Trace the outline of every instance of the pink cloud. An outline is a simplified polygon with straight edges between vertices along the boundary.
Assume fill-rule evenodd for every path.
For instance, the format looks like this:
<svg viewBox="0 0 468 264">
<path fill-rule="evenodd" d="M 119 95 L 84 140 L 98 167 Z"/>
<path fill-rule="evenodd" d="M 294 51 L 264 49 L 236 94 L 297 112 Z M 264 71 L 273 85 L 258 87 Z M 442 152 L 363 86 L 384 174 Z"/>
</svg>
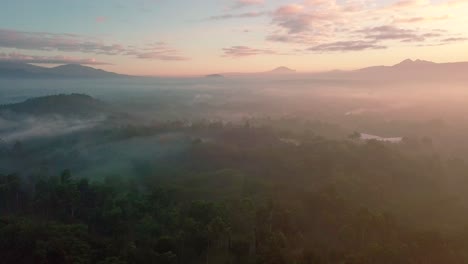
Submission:
<svg viewBox="0 0 468 264">
<path fill-rule="evenodd" d="M 209 17 L 208 20 L 222 20 L 240 18 L 252 18 L 259 17 L 263 16 L 267 14 L 266 12 L 245 12 L 247 13 L 233 14 L 226 14 L 222 15 L 214 16 Z"/>
<path fill-rule="evenodd" d="M 95 20 L 96 22 L 97 23 L 102 23 L 106 22 L 107 18 L 103 16 L 98 16 L 98 18 L 97 16 Z"/>
<path fill-rule="evenodd" d="M 464 42 L 468 41 L 468 38 L 464 37 L 452 37 L 450 38 L 442 39 L 441 42 L 446 42 L 444 43 L 451 42 Z"/>
<path fill-rule="evenodd" d="M 416 17 L 402 18 L 398 18 L 393 21 L 396 23 L 417 23 L 429 21 L 440 21 L 449 19 L 449 16 L 447 15 L 442 15 L 444 16 L 430 17 Z"/>
<path fill-rule="evenodd" d="M 109 63 L 98 61 L 94 58 L 79 58 L 59 55 L 55 56 L 48 56 L 26 55 L 26 54 L 11 52 L 13 53 L 0 53 L 0 61 L 13 62 L 25 63 L 48 64 L 72 64 L 95 65 L 110 65 Z"/>
<path fill-rule="evenodd" d="M 382 26 L 360 30 L 358 32 L 365 34 L 365 38 L 377 40 L 406 40 L 406 42 L 411 42 L 411 40 L 423 40 L 421 35 L 414 30 L 404 29 L 393 26 L 385 25 L 387 26 Z"/>
<path fill-rule="evenodd" d="M 322 34 L 331 30 L 335 25 L 339 23 L 342 16 L 340 9 L 334 2 L 317 0 L 312 2 L 304 2 L 308 5 L 290 4 L 279 7 L 273 14 L 273 24 L 274 24 L 283 29 L 289 34 L 296 34 L 304 32 L 310 32 L 312 31 L 316 34 Z"/>
<path fill-rule="evenodd" d="M 234 4 L 233 3 L 233 8 L 240 8 L 248 6 L 264 4 L 263 3 L 266 1 L 262 0 L 236 0 Z"/>
<path fill-rule="evenodd" d="M 268 49 L 258 49 L 245 46 L 234 46 L 227 48 L 223 48 L 224 54 L 223 56 L 227 57 L 238 58 L 251 56 L 258 55 L 267 55 L 278 54 L 278 53 L 272 50 Z"/>
<path fill-rule="evenodd" d="M 429 4 L 429 1 L 425 0 L 399 0 L 390 6 L 390 8 L 402 9 L 409 8 L 413 7 L 422 6 Z"/>
<path fill-rule="evenodd" d="M 181 55 L 179 51 L 170 47 L 166 43 L 162 42 L 159 42 L 152 44 L 147 48 L 143 51 L 137 52 L 132 55 L 134 55 L 138 58 L 141 59 L 152 60 L 175 61 L 183 61 L 190 60 L 189 58 L 182 55 Z"/>
<path fill-rule="evenodd" d="M 265 38 L 270 41 L 301 44 L 314 46 L 310 50 L 325 52 L 341 50 L 346 51 L 373 49 L 378 49 L 389 46 L 390 42 L 414 43 L 417 45 L 423 42 L 440 42 L 444 34 L 446 39 L 455 32 L 441 32 L 434 34 L 435 26 L 423 22 L 447 20 L 451 18 L 446 13 L 446 9 L 440 9 L 441 13 L 433 12 L 422 12 L 431 7 L 433 11 L 436 5 L 443 5 L 447 8 L 449 3 L 433 4 L 428 0 L 398 0 L 392 4 L 381 6 L 370 4 L 366 1 L 356 0 L 343 1 L 331 0 L 304 0 L 299 3 L 286 4 L 278 7 L 272 14 L 272 28 Z M 376 25 L 370 29 L 369 25 Z"/>
<path fill-rule="evenodd" d="M 336 42 L 328 43 L 318 45 L 310 48 L 307 50 L 318 52 L 332 52 L 341 51 L 339 52 L 348 51 L 358 51 L 374 49 L 386 49 L 387 47 L 379 45 L 374 41 L 340 41 Z"/>
<path fill-rule="evenodd" d="M 107 44 L 82 36 L 71 34 L 62 34 L 39 32 L 29 32 L 1 29 L 0 30 L 0 47 L 21 49 L 28 50 L 60 51 L 71 52 L 77 52 L 101 54 L 112 55 L 122 54 L 127 48 L 125 46 L 118 44 Z"/>
<path fill-rule="evenodd" d="M 179 52 L 170 48 L 167 44 L 156 46 L 152 45 L 150 50 L 147 46 L 141 47 L 118 44 L 106 44 L 98 40 L 86 38 L 87 37 L 70 34 L 61 34 L 37 32 L 28 32 L 0 29 L 0 48 L 12 48 L 22 50 L 57 51 L 64 52 L 77 52 L 104 55 L 133 56 L 140 59 L 171 60 L 186 60 L 187 58 L 179 55 Z"/>
<path fill-rule="evenodd" d="M 304 10 L 304 6 L 297 4 L 291 4 L 283 6 L 282 6 L 276 10 L 278 11 L 275 12 L 275 16 L 284 16 L 295 15 L 303 12 Z"/>
</svg>

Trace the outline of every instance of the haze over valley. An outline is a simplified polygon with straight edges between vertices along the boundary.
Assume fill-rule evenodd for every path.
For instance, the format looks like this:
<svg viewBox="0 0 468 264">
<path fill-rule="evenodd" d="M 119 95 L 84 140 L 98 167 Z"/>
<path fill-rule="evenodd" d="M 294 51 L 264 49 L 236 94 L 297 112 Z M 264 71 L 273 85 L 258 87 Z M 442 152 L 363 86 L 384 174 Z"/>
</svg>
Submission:
<svg viewBox="0 0 468 264">
<path fill-rule="evenodd" d="M 468 264 L 468 39 L 467 0 L 418 1 L 250 0 L 195 1 L 170 0 L 92 1 L 25 0 L 2 2 L 0 9 L 0 197 L 0 263 L 79 264 L 371 264 Z"/>
</svg>

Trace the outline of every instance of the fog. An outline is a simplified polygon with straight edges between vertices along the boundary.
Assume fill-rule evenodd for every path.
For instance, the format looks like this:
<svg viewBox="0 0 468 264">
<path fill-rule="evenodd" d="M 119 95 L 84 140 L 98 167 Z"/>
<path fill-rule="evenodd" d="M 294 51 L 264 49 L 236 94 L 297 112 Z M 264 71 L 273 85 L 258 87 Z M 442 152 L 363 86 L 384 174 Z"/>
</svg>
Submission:
<svg viewBox="0 0 468 264">
<path fill-rule="evenodd" d="M 7 117 L 0 118 L 0 138 L 6 143 L 11 143 L 17 141 L 27 141 L 32 139 L 49 138 L 66 135 L 72 133 L 87 130 L 94 128 L 103 122 L 107 118 L 104 116 L 100 116 L 88 119 L 80 119 L 65 117 L 59 115 L 42 117 L 26 116 L 11 114 L 4 114 L 2 114 Z"/>
<path fill-rule="evenodd" d="M 168 119 L 195 120 L 204 118 L 228 121 L 240 121 L 245 118 L 258 117 L 273 117 L 294 116 L 312 120 L 328 121 L 338 123 L 355 123 L 354 119 L 363 120 L 424 122 L 436 119 L 459 124 L 467 121 L 463 114 L 467 109 L 468 92 L 465 85 L 459 82 L 439 81 L 414 81 L 338 80 L 318 79 L 300 75 L 271 78 L 267 76 L 229 77 L 214 80 L 205 78 L 144 78 L 81 80 L 10 80 L 0 79 L 2 90 L 1 103 L 6 104 L 20 102 L 33 97 L 57 94 L 84 93 L 114 105 L 122 112 L 136 114 L 147 120 Z"/>
<path fill-rule="evenodd" d="M 249 120 L 260 124 L 266 121 L 279 123 L 285 120 L 299 120 L 313 124 L 308 127 L 321 136 L 338 139 L 346 139 L 347 135 L 357 131 L 364 134 L 374 135 L 378 138 L 432 138 L 434 146 L 440 147 L 440 152 L 449 155 L 456 153 L 464 153 L 468 148 L 468 141 L 464 135 L 468 130 L 468 123 L 465 115 L 468 111 L 468 92 L 463 85 L 457 82 L 399 80 L 391 81 L 331 79 L 318 79 L 302 75 L 277 77 L 265 76 L 232 76 L 220 79 L 194 78 L 146 78 L 71 80 L 40 79 L 12 80 L 1 79 L 2 93 L 1 99 L 3 104 L 16 103 L 29 98 L 59 94 L 81 93 L 90 95 L 112 106 L 113 112 L 97 113 L 91 117 L 82 118 L 62 116 L 58 113 L 54 115 L 41 116 L 18 114 L 3 111 L 0 121 L 0 137 L 6 145 L 11 145 L 16 141 L 25 141 L 57 138 L 73 134 L 105 130 L 117 130 L 130 124 L 138 127 L 151 126 L 154 122 L 175 121 L 192 123 L 203 120 L 239 124 Z M 150 153 L 146 155 L 129 156 L 128 160 L 151 158 Z M 137 143 L 129 149 L 143 149 Z M 296 130 L 297 122 L 289 128 Z"/>
<path fill-rule="evenodd" d="M 0 134 L 0 176 L 5 175 L 3 182 L 18 178 L 22 183 L 20 189 L 0 210 L 9 211 L 13 203 L 22 204 L 30 212 L 45 199 L 47 209 L 35 214 L 77 221 L 75 210 L 87 218 L 81 222 L 115 227 L 114 220 L 133 215 L 131 220 L 119 222 L 129 230 L 125 241 L 134 236 L 159 236 L 151 232 L 137 233 L 157 222 L 180 247 L 188 247 L 185 238 L 194 232 L 191 226 L 192 205 L 205 201 L 220 212 L 215 219 L 196 226 L 211 235 L 222 223 L 232 227 L 228 233 L 250 248 L 261 240 L 264 245 L 271 243 L 263 235 L 273 233 L 293 252 L 300 252 L 296 247 L 326 248 L 315 253 L 325 259 L 323 251 L 341 249 L 350 255 L 359 252 L 373 260 L 389 260 L 388 255 L 374 257 L 374 240 L 383 248 L 394 247 L 386 238 L 393 237 L 396 245 L 418 244 L 422 252 L 401 245 L 398 257 L 412 255 L 424 260 L 434 246 L 439 253 L 450 247 L 443 260 L 456 253 L 460 260 L 465 253 L 462 243 L 468 216 L 467 177 L 468 165 L 468 91 L 464 82 L 435 79 L 399 79 L 389 80 L 349 78 L 332 78 L 316 75 L 294 74 L 281 76 L 259 75 L 240 75 L 214 79 L 202 78 L 36 79 L 1 79 Z M 181 263 L 206 263 L 204 257 L 174 250 L 187 259 Z M 56 199 L 70 193 L 89 200 L 77 202 L 71 197 L 65 205 L 56 206 Z M 217 247 L 203 249 L 204 254 L 215 254 L 223 243 L 218 241 Z M 155 206 L 154 213 L 141 217 L 151 206 Z M 355 241 L 361 241 L 362 248 L 355 248 Z M 262 229 L 271 220 L 270 231 Z M 182 238 L 172 236 L 182 230 Z"/>
</svg>

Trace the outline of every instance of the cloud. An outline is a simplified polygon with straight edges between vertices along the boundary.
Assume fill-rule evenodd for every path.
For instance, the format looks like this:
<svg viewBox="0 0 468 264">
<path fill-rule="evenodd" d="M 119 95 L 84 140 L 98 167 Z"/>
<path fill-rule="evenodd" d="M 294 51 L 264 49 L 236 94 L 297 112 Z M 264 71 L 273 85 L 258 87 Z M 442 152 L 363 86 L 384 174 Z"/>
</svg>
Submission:
<svg viewBox="0 0 468 264">
<path fill-rule="evenodd" d="M 266 1 L 262 0 L 236 0 L 233 5 L 233 8 L 241 8 L 249 6 L 260 5 L 264 3 Z"/>
<path fill-rule="evenodd" d="M 322 44 L 312 47 L 308 49 L 309 51 L 322 52 L 327 52 L 348 51 L 357 51 L 377 49 L 385 49 L 388 47 L 380 45 L 379 45 L 374 41 L 337 41 L 339 42 L 335 42 Z"/>
<path fill-rule="evenodd" d="M 107 18 L 103 16 L 98 16 L 98 18 L 97 16 L 95 20 L 96 22 L 97 23 L 102 23 L 106 22 Z"/>
<path fill-rule="evenodd" d="M 449 17 L 448 15 L 442 15 L 444 16 L 430 17 L 416 17 L 402 18 L 398 18 L 393 21 L 396 23 L 416 23 L 425 22 L 446 20 L 450 18 Z"/>
<path fill-rule="evenodd" d="M 423 6 L 430 4 L 430 2 L 426 0 L 400 0 L 390 5 L 389 8 L 398 9 L 405 9 Z"/>
<path fill-rule="evenodd" d="M 422 35 L 422 37 L 427 38 L 434 38 L 444 36 L 440 33 L 436 33 L 432 32 L 430 33 L 426 33 Z"/>
<path fill-rule="evenodd" d="M 364 34 L 366 39 L 372 39 L 375 41 L 398 40 L 402 42 L 408 43 L 415 42 L 423 42 L 429 39 L 437 38 L 443 36 L 440 30 L 435 34 L 435 30 L 426 33 L 420 30 L 420 31 L 415 30 L 398 28 L 398 27 L 390 25 L 381 26 L 372 28 L 368 28 L 361 30 L 355 31 Z"/>
<path fill-rule="evenodd" d="M 419 41 L 423 41 L 424 37 L 420 35 L 414 30 L 404 29 L 389 25 L 384 25 L 386 26 L 382 26 L 360 30 L 356 31 L 365 34 L 365 38 L 377 40 L 406 40 L 406 42 L 410 42 L 412 40 Z"/>
<path fill-rule="evenodd" d="M 341 6 L 334 1 L 322 0 L 309 1 L 304 2 L 303 4 L 289 4 L 281 6 L 273 12 L 272 19 L 272 23 L 276 28 L 275 33 L 268 35 L 266 39 L 283 41 L 287 39 L 294 41 L 312 41 L 326 37 L 335 34 L 335 29 L 346 23 L 345 22 L 344 15 L 347 11 L 342 11 L 349 8 L 345 5 Z M 289 38 L 284 37 L 289 34 Z"/>
<path fill-rule="evenodd" d="M 140 59 L 147 59 L 171 61 L 178 61 L 187 60 L 187 58 L 180 56 L 178 51 L 169 47 L 167 44 L 152 45 L 148 45 L 141 47 L 117 44 L 105 44 L 100 41 L 87 38 L 83 36 L 71 34 L 62 34 L 38 32 L 29 32 L 0 29 L 0 48 L 12 48 L 22 50 L 30 50 L 54 52 L 54 51 L 67 52 L 73 52 L 90 53 L 100 55 L 106 55 L 133 56 Z M 43 61 L 47 61 L 45 56 Z"/>
<path fill-rule="evenodd" d="M 257 49 L 245 46 L 231 46 L 233 47 L 225 48 L 223 49 L 224 53 L 224 57 L 240 58 L 258 55 L 267 55 L 278 54 L 278 53 L 272 50 L 268 49 Z"/>
<path fill-rule="evenodd" d="M 72 57 L 58 55 L 56 56 L 41 56 L 29 55 L 18 53 L 11 52 L 13 53 L 0 53 L 0 61 L 3 62 L 29 63 L 44 64 L 71 64 L 94 65 L 110 65 L 110 63 L 102 62 L 97 60 L 93 58 L 85 58 L 87 59 Z"/>
<path fill-rule="evenodd" d="M 267 12 L 244 12 L 246 13 L 234 14 L 226 14 L 222 15 L 214 16 L 209 17 L 208 20 L 222 20 L 240 18 L 252 18 L 259 17 L 263 16 L 267 14 Z"/>
<path fill-rule="evenodd" d="M 272 23 L 280 29 L 284 30 L 289 34 L 294 34 L 306 32 L 315 34 L 319 33 L 323 34 L 327 34 L 337 28 L 352 24 L 352 21 L 351 16 L 365 9 L 365 6 L 361 3 L 357 1 L 345 1 L 340 4 L 333 0 L 307 0 L 300 4 L 289 4 L 281 6 L 273 13 Z"/>
<path fill-rule="evenodd" d="M 27 140 L 37 138 L 52 137 L 74 133 L 80 131 L 91 129 L 99 125 L 106 120 L 106 116 L 98 116 L 94 118 L 88 119 L 67 118 L 60 116 L 54 116 L 40 117 L 26 116 L 9 113 L 1 113 L 0 118 L 0 138 L 6 142 L 13 142 L 17 140 Z"/>
<path fill-rule="evenodd" d="M 453 1 L 449 1 L 447 4 L 451 6 L 457 6 L 461 5 L 468 4 L 468 0 L 451 0 Z"/>
<path fill-rule="evenodd" d="M 450 42 L 463 42 L 468 41 L 468 38 L 464 37 L 453 37 L 449 38 L 446 38 L 441 40 L 441 42 L 447 43 Z"/>
<path fill-rule="evenodd" d="M 111 55 L 116 55 L 125 52 L 127 48 L 125 46 L 117 44 L 104 44 L 98 41 L 72 34 L 62 34 L 39 32 L 29 32 L 1 29 L 0 30 L 0 47 L 21 49 L 26 50 L 60 51 L 69 52 L 78 52 Z"/>
<path fill-rule="evenodd" d="M 284 32 L 278 31 L 276 31 L 266 36 L 266 40 L 276 42 L 290 43 L 294 43 L 309 44 L 317 42 L 320 38 L 320 37 L 317 33 L 317 35 L 310 34 L 306 32 L 293 34 L 289 34 Z"/>
<path fill-rule="evenodd" d="M 153 60 L 174 61 L 183 61 L 190 60 L 189 58 L 181 55 L 179 51 L 168 46 L 168 44 L 163 42 L 156 42 L 158 43 L 150 44 L 148 48 L 143 51 L 136 52 L 131 55 L 135 55 L 139 59 Z"/>
<path fill-rule="evenodd" d="M 329 51 L 357 51 L 369 49 L 379 49 L 394 46 L 398 42 L 418 46 L 427 42 L 440 41 L 440 38 L 456 35 L 454 26 L 447 30 L 434 32 L 439 29 L 435 25 L 446 27 L 443 23 L 435 23 L 461 17 L 455 13 L 449 11 L 454 8 L 450 6 L 448 2 L 433 3 L 428 0 L 399 0 L 390 4 L 383 5 L 375 2 L 364 0 L 350 0 L 346 1 L 328 0 L 304 0 L 300 2 L 281 5 L 271 14 L 271 27 L 265 38 L 269 41 L 298 44 L 312 46 L 311 50 L 324 52 Z M 444 43 L 450 45 L 450 41 Z"/>
<path fill-rule="evenodd" d="M 283 6 L 277 9 L 273 16 L 273 23 L 287 30 L 289 34 L 299 33 L 310 29 L 310 26 L 313 19 L 313 14 L 309 14 L 304 12 L 304 7 L 300 5 L 294 4 Z"/>
</svg>

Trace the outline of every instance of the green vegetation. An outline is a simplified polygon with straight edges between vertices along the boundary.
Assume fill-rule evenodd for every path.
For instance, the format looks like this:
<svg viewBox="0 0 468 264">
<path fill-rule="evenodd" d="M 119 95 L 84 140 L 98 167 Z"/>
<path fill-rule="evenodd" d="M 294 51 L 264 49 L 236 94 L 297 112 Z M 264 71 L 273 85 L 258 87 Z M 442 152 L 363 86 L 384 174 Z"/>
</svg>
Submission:
<svg viewBox="0 0 468 264">
<path fill-rule="evenodd" d="M 104 113 L 110 109 L 102 102 L 87 95 L 81 94 L 72 94 L 68 95 L 62 94 L 58 95 L 54 95 L 36 98 L 32 98 L 20 103 L 6 105 L 0 106 L 0 113 L 7 111 L 22 114 L 47 115 L 52 114 L 66 116 L 90 116 Z"/>
<path fill-rule="evenodd" d="M 75 177 L 72 171 L 65 170 L 58 175 L 43 167 L 32 168 L 23 174 L 0 174 L 0 257 L 3 263 L 254 263 L 260 264 L 305 263 L 468 263 L 468 234 L 465 230 L 468 217 L 464 205 L 468 199 L 465 193 L 467 165 L 460 159 L 446 158 L 435 154 L 429 140 L 420 140 L 416 149 L 413 141 L 407 140 L 400 144 L 387 144 L 375 141 L 331 140 L 316 136 L 309 132 L 270 128 L 263 126 L 202 123 L 188 127 L 181 124 L 170 123 L 149 128 L 126 127 L 106 137 L 121 140 L 126 137 L 146 137 L 168 131 L 188 134 L 192 139 L 184 151 L 158 162 L 149 160 L 135 162 L 132 175 L 95 175 L 91 178 Z M 27 160 L 30 143 L 16 143 L 7 153 L 12 162 Z M 293 138 L 301 144 L 292 144 L 279 138 Z"/>
</svg>

